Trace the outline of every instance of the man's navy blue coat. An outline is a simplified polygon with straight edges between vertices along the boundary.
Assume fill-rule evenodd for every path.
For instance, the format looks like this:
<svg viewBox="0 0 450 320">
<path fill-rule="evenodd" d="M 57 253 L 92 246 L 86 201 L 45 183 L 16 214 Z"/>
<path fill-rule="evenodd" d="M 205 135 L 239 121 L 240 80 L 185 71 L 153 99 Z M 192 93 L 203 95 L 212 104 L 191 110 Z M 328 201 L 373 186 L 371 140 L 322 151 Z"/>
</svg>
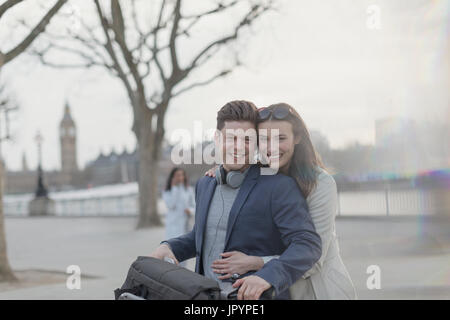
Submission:
<svg viewBox="0 0 450 320">
<path fill-rule="evenodd" d="M 274 287 L 277 298 L 284 299 L 289 299 L 290 295 L 287 289 L 317 262 L 321 255 L 321 240 L 315 229 L 307 208 L 306 202 L 293 178 L 281 174 L 273 175 L 261 175 L 259 166 L 253 165 L 249 170 L 232 206 L 229 217 L 225 243 L 224 252 L 239 251 L 248 255 L 261 256 L 280 255 L 279 259 L 272 259 L 261 269 L 253 274 L 264 279 Z M 202 248 L 209 207 L 217 184 L 216 179 L 204 176 L 197 183 L 195 193 L 196 205 L 195 224 L 192 231 L 184 235 L 167 241 L 179 262 L 196 257 L 196 272 L 203 275 L 202 254 Z"/>
</svg>

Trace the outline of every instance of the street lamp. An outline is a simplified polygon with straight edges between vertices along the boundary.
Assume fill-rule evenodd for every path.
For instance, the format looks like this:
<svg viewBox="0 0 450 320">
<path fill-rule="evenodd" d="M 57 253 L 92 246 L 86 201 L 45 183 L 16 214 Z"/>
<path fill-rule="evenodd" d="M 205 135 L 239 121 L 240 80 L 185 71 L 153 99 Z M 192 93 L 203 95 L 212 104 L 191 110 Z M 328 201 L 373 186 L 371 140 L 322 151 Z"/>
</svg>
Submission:
<svg viewBox="0 0 450 320">
<path fill-rule="evenodd" d="M 48 192 L 43 182 L 42 160 L 42 156 L 41 152 L 43 139 L 42 136 L 39 131 L 38 131 L 35 137 L 35 140 L 37 144 L 38 152 L 38 179 L 37 188 L 35 192 L 35 197 L 48 197 Z"/>
<path fill-rule="evenodd" d="M 39 131 L 38 131 L 35 137 L 35 141 L 37 145 L 38 151 L 38 167 L 37 171 L 38 175 L 37 187 L 35 193 L 35 198 L 29 202 L 29 212 L 30 216 L 38 216 L 53 215 L 55 210 L 53 209 L 55 208 L 54 201 L 48 197 L 48 192 L 43 182 L 42 157 L 42 146 L 43 138 Z"/>
</svg>

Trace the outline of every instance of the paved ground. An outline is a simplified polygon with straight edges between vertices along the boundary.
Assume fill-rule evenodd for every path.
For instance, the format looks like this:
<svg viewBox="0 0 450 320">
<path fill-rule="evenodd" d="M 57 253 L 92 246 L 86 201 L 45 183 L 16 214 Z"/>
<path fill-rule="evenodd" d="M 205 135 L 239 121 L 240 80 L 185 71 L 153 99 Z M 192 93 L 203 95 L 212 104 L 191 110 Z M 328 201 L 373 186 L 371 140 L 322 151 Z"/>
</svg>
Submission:
<svg viewBox="0 0 450 320">
<path fill-rule="evenodd" d="M 136 222 L 134 218 L 7 218 L 6 223 L 9 256 L 12 267 L 16 270 L 33 269 L 51 270 L 65 272 L 68 265 L 79 265 L 83 274 L 94 277 L 82 280 L 81 290 L 67 290 L 65 282 L 4 291 L 0 291 L 0 299 L 112 299 L 114 289 L 121 285 L 131 262 L 139 255 L 146 255 L 154 249 L 162 239 L 164 232 L 162 228 L 135 231 L 134 227 Z M 337 231 L 339 235 L 342 256 L 357 288 L 359 297 L 363 299 L 450 299 L 450 247 L 445 237 L 449 234 L 448 229 L 439 225 L 425 226 L 418 220 L 413 218 L 392 219 L 382 218 L 342 218 L 337 220 Z M 381 269 L 381 290 L 368 290 L 366 286 L 367 275 L 366 270 L 369 265 L 378 265 Z M 193 260 L 188 266 L 193 267 Z"/>
</svg>

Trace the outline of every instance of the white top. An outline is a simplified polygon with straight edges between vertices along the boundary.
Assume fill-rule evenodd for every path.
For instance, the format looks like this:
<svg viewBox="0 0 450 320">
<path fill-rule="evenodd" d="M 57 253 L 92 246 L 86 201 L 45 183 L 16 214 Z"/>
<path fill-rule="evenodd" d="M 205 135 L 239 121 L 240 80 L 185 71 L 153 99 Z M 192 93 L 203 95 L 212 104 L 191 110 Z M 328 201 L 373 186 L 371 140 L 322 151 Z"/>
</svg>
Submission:
<svg viewBox="0 0 450 320">
<path fill-rule="evenodd" d="M 184 209 L 189 209 L 193 215 L 195 212 L 195 195 L 192 187 L 188 186 L 187 188 L 183 185 L 172 186 L 171 190 L 165 191 L 163 192 L 162 197 L 166 205 L 167 209 L 165 224 L 166 226 L 166 239 L 169 239 L 183 235 L 189 231 L 189 218 Z"/>
</svg>

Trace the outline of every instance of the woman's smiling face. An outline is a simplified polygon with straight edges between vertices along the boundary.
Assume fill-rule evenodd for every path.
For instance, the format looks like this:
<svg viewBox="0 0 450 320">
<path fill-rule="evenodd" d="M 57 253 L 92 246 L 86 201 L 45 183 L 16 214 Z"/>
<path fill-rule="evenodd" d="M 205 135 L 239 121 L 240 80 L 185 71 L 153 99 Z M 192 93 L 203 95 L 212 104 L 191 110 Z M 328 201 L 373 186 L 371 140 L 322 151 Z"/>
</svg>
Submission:
<svg viewBox="0 0 450 320">
<path fill-rule="evenodd" d="M 259 123 L 258 128 L 260 154 L 272 168 L 279 168 L 282 173 L 287 173 L 289 168 L 290 162 L 294 154 L 295 146 L 299 142 L 299 138 L 296 138 L 293 131 L 292 125 L 289 121 L 277 120 L 270 120 Z M 278 138 L 278 148 L 276 141 L 272 141 Z"/>
</svg>

